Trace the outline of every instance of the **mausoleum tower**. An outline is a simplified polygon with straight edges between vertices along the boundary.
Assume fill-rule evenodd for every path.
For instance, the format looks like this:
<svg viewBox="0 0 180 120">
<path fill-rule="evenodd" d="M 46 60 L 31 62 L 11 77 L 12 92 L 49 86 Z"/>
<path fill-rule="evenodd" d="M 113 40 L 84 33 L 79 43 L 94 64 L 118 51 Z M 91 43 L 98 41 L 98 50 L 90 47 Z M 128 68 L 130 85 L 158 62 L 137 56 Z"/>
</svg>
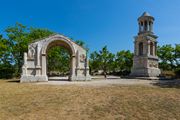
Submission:
<svg viewBox="0 0 180 120">
<path fill-rule="evenodd" d="M 138 35 L 134 37 L 135 41 L 134 42 L 134 50 L 133 67 L 131 72 L 131 76 L 142 77 L 155 77 L 159 76 L 160 72 L 159 67 L 158 69 L 158 64 L 157 47 L 157 40 L 155 39 L 159 38 L 154 34 L 153 29 L 153 24 L 155 19 L 149 13 L 145 12 L 138 18 L 138 20 L 139 30 Z"/>
</svg>

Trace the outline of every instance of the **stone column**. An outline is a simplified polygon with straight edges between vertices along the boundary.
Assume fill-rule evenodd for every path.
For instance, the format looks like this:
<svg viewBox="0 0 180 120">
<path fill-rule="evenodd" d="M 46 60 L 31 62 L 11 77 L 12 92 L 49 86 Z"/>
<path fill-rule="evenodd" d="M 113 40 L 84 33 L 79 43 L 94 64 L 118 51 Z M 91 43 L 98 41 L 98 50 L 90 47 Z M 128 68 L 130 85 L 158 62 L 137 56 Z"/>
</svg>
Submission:
<svg viewBox="0 0 180 120">
<path fill-rule="evenodd" d="M 80 55 L 78 50 L 77 52 L 76 55 L 76 65 L 78 69 L 79 67 Z"/>
<path fill-rule="evenodd" d="M 150 41 L 148 41 L 148 57 L 150 54 Z"/>
<path fill-rule="evenodd" d="M 40 54 L 39 45 L 37 45 L 37 66 L 40 66 Z"/>
<path fill-rule="evenodd" d="M 155 48 L 155 43 L 153 43 L 153 56 L 155 56 L 155 51 L 156 53 Z"/>
<path fill-rule="evenodd" d="M 155 42 L 155 51 L 154 49 L 155 54 L 153 55 L 157 56 L 157 42 Z"/>
<path fill-rule="evenodd" d="M 27 53 L 25 51 L 24 56 L 24 64 L 22 68 L 22 72 L 23 76 L 26 76 L 27 74 Z"/>
<path fill-rule="evenodd" d="M 146 53 L 144 52 L 146 51 L 145 48 L 146 50 L 145 44 L 146 43 L 142 42 L 143 50 L 142 48 L 143 52 L 142 50 L 142 55 L 143 57 Z"/>
<path fill-rule="evenodd" d="M 137 54 L 136 50 L 137 51 L 136 45 L 136 41 L 134 41 L 134 55 L 138 55 Z"/>
<path fill-rule="evenodd" d="M 135 55 L 137 55 L 138 57 L 139 53 L 139 42 L 135 41 L 135 46 L 134 44 L 135 50 L 134 48 L 135 52 L 134 50 Z"/>
<path fill-rule="evenodd" d="M 24 65 L 27 65 L 27 53 L 25 51 L 24 56 Z"/>
<path fill-rule="evenodd" d="M 147 31 L 151 30 L 150 29 L 149 21 L 147 21 Z"/>
<path fill-rule="evenodd" d="M 45 76 L 47 75 L 46 70 L 47 72 L 46 68 L 47 70 L 46 63 L 46 55 L 44 54 L 42 54 L 42 75 Z"/>
<path fill-rule="evenodd" d="M 76 56 L 72 56 L 71 59 L 71 69 L 70 80 L 72 81 L 76 80 L 76 72 L 75 74 L 76 67 L 75 69 L 76 63 Z"/>
<path fill-rule="evenodd" d="M 85 64 L 86 72 L 86 76 L 89 76 L 89 62 L 86 56 L 86 66 Z"/>
<path fill-rule="evenodd" d="M 40 76 L 41 72 L 40 68 L 41 70 L 40 61 L 40 54 L 39 45 L 37 44 L 36 52 L 37 50 L 36 55 L 36 59 L 37 63 L 36 68 L 36 76 Z"/>
</svg>

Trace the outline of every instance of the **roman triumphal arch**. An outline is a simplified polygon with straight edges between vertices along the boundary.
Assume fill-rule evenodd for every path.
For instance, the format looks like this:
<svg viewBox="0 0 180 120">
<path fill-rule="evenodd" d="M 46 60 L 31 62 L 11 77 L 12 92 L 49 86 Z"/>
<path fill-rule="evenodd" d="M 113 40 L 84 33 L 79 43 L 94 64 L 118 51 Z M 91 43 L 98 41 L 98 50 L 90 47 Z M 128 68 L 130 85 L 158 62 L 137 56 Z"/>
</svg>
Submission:
<svg viewBox="0 0 180 120">
<path fill-rule="evenodd" d="M 78 45 L 72 41 L 68 38 L 62 35 L 56 34 L 55 34 L 48 37 L 35 42 L 30 44 L 28 47 L 28 53 L 24 53 L 24 64 L 22 68 L 21 82 L 37 82 L 48 81 L 47 70 L 47 51 L 51 48 L 55 46 L 61 46 L 65 48 L 69 51 L 71 58 L 70 69 L 71 67 L 69 79 L 70 81 L 87 80 L 91 80 L 91 76 L 89 74 L 89 68 L 88 61 L 86 55 L 86 50 L 82 47 Z"/>
</svg>

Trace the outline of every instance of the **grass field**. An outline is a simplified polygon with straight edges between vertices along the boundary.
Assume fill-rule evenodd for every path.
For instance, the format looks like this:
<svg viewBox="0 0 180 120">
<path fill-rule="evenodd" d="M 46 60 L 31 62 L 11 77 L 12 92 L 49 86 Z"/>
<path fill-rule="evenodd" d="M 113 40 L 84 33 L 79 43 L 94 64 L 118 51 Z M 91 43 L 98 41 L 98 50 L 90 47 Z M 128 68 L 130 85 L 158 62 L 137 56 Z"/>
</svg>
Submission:
<svg viewBox="0 0 180 120">
<path fill-rule="evenodd" d="M 116 86 L 118 85 L 102 87 L 78 86 L 59 86 L 47 85 L 25 84 L 20 84 L 13 81 L 0 80 L 0 120 L 86 120 L 91 119 L 96 120 L 100 119 L 105 120 L 180 120 L 180 88 L 165 88 L 145 86 Z"/>
</svg>

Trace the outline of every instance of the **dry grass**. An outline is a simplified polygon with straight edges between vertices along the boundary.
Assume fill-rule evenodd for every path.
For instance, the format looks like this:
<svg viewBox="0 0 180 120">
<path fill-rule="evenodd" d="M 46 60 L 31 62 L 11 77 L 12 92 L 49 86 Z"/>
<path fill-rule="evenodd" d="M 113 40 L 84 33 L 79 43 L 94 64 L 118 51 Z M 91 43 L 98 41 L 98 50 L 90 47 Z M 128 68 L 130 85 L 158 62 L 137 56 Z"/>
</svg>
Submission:
<svg viewBox="0 0 180 120">
<path fill-rule="evenodd" d="M 2 81 L 1 79 L 0 84 L 0 119 L 5 120 L 56 120 L 84 120 L 91 119 L 96 120 L 100 119 L 107 120 L 137 120 L 141 119 L 146 120 L 180 120 L 180 89 L 174 88 L 165 88 L 141 86 L 118 86 L 96 87 L 91 87 L 83 86 L 85 87 L 75 86 L 57 86 L 45 85 L 25 84 L 21 84 L 14 82 Z"/>
</svg>

